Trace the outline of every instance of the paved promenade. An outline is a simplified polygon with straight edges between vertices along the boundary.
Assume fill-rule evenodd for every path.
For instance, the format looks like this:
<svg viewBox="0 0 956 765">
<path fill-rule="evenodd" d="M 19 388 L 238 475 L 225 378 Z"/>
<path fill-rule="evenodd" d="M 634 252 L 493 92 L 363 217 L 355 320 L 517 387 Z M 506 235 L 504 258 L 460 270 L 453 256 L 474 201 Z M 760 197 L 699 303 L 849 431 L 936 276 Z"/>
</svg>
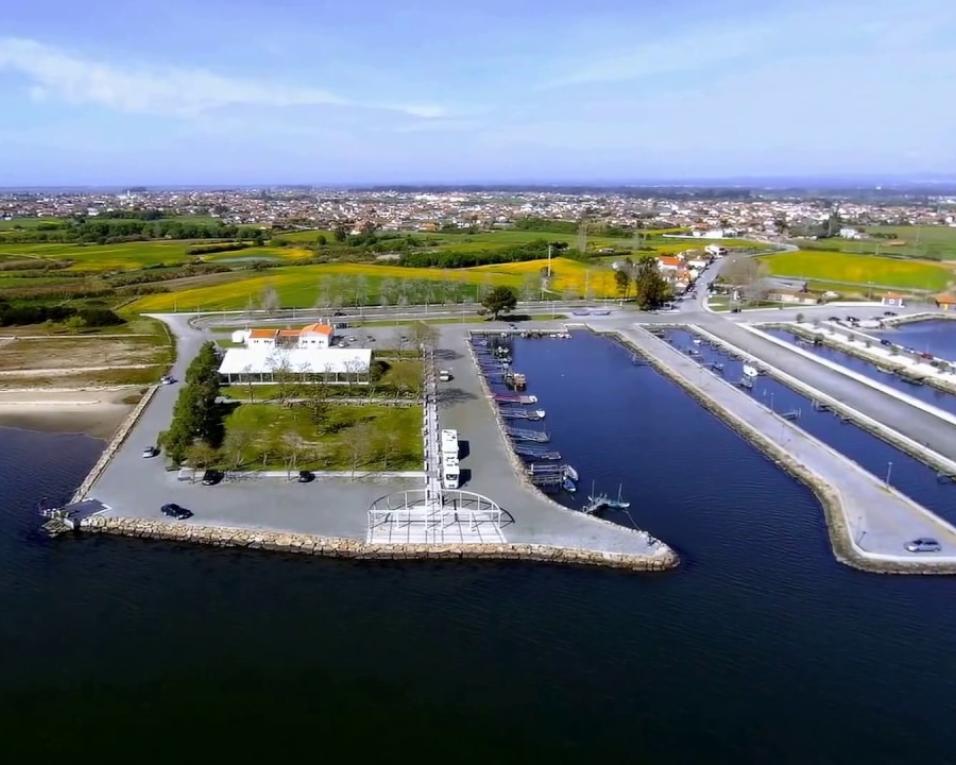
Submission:
<svg viewBox="0 0 956 765">
<path fill-rule="evenodd" d="M 877 565 L 884 563 L 930 566 L 956 566 L 956 530 L 952 526 L 862 469 L 859 465 L 771 411 L 748 395 L 704 369 L 694 361 L 644 329 L 635 325 L 619 333 L 641 352 L 655 360 L 672 376 L 707 400 L 742 432 L 752 431 L 779 453 L 772 456 L 789 456 L 797 468 L 813 476 L 831 492 L 842 521 L 843 540 L 859 558 Z M 904 546 L 907 541 L 920 536 L 933 536 L 941 542 L 944 551 L 937 554 L 915 554 L 907 552 Z"/>
<path fill-rule="evenodd" d="M 859 412 L 952 461 L 956 461 L 956 432 L 953 425 L 935 414 L 844 373 L 800 354 L 794 346 L 788 347 L 756 334 L 741 326 L 725 321 L 710 321 L 700 326 L 718 338 L 761 360 L 832 398 L 849 403 Z"/>
</svg>

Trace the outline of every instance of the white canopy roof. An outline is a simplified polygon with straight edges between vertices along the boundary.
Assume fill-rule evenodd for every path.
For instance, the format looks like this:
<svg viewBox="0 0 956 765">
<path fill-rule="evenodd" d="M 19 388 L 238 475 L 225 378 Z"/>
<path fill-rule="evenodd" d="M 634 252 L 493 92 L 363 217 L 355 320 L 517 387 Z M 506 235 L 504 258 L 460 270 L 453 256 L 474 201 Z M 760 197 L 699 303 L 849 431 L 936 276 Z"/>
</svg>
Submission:
<svg viewBox="0 0 956 765">
<path fill-rule="evenodd" d="M 278 349 L 264 348 L 232 348 L 227 350 L 219 369 L 220 374 L 271 373 L 283 367 L 294 373 L 311 373 L 316 374 L 339 373 L 367 373 L 370 368 L 372 350 L 368 349 L 334 348 L 323 349 L 305 348 Z"/>
</svg>

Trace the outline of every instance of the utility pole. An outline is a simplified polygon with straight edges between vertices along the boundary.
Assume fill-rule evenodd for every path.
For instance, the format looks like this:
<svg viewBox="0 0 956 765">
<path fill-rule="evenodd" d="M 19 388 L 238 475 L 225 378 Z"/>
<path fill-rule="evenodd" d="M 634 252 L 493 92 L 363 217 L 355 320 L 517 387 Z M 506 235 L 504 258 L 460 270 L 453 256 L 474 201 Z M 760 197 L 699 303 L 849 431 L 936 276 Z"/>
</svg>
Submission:
<svg viewBox="0 0 956 765">
<path fill-rule="evenodd" d="M 551 262 L 553 245 L 550 243 L 548 244 L 547 259 L 547 275 L 550 280 L 552 274 L 551 267 Z"/>
</svg>

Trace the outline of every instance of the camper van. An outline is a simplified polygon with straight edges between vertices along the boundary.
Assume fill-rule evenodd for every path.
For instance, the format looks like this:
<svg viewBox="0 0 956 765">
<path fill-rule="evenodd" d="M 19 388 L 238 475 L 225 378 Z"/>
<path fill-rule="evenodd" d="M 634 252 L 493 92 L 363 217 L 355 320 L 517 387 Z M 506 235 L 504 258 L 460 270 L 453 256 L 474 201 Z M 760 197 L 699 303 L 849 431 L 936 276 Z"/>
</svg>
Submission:
<svg viewBox="0 0 956 765">
<path fill-rule="evenodd" d="M 455 489 L 459 487 L 460 477 L 460 470 L 458 458 L 453 456 L 443 456 L 442 461 L 442 484 L 445 489 Z"/>
</svg>

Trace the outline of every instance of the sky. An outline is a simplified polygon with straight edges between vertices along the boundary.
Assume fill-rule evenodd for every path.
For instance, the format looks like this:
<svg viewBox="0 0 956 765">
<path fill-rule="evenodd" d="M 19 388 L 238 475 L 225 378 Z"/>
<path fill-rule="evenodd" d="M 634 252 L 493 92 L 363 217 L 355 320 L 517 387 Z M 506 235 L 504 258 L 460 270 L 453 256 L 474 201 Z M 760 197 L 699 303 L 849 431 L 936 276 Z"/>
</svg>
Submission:
<svg viewBox="0 0 956 765">
<path fill-rule="evenodd" d="M 731 178 L 956 176 L 956 3 L 951 0 L 837 0 L 771 3 L 746 0 L 646 2 L 484 0 L 480 3 L 293 0 L 98 0 L 94 3 L 33 0 L 6 4 L 0 22 L 0 186 L 49 185 L 510 183 L 629 183 Z"/>
</svg>

